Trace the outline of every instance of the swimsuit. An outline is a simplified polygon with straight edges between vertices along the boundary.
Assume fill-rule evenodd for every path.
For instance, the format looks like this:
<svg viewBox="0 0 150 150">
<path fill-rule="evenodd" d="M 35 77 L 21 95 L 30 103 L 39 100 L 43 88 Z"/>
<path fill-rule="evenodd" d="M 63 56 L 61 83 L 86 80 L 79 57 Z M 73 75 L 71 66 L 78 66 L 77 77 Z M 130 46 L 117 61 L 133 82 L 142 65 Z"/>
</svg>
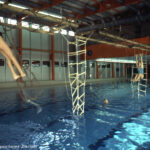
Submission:
<svg viewBox="0 0 150 150">
<path fill-rule="evenodd" d="M 137 68 L 139 74 L 144 74 L 144 68 Z"/>
</svg>

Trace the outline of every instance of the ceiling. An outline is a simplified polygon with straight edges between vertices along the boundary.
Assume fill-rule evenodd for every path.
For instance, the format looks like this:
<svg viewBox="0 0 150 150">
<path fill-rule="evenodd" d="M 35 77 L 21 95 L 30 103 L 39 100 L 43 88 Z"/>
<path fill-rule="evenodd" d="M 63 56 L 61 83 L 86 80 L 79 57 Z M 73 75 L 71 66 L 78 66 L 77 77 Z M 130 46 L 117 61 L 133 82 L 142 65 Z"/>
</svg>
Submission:
<svg viewBox="0 0 150 150">
<path fill-rule="evenodd" d="M 89 36 L 92 31 L 95 38 L 99 39 L 103 39 L 114 42 L 118 41 L 101 35 L 96 31 L 105 31 L 114 35 L 118 35 L 119 36 L 127 39 L 131 39 L 148 36 L 150 35 L 149 25 L 150 23 L 150 0 L 7 0 L 3 0 L 4 4 L 1 7 L 0 12 L 1 16 L 6 17 L 13 18 L 26 21 L 33 23 L 37 23 L 41 25 L 47 25 L 51 27 L 57 27 L 61 28 L 70 29 L 79 34 L 83 34 L 88 33 L 87 36 Z M 53 19 L 37 14 L 41 11 L 45 13 L 53 14 L 63 18 L 60 19 Z M 24 7 L 27 9 L 19 10 L 15 8 L 12 8 L 10 4 L 16 4 Z"/>
</svg>

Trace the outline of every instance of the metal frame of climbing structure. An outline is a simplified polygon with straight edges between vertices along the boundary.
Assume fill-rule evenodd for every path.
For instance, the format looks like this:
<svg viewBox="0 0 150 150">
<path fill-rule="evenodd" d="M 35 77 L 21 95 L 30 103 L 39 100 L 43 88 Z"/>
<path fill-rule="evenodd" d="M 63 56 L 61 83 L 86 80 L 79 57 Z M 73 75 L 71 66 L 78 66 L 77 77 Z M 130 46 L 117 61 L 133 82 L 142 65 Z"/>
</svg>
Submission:
<svg viewBox="0 0 150 150">
<path fill-rule="evenodd" d="M 142 97 L 146 96 L 147 86 L 147 64 L 148 66 L 147 61 L 147 55 L 144 55 L 143 55 L 144 60 L 143 58 L 144 72 L 144 78 L 140 80 L 139 81 L 134 83 L 132 80 L 131 81 L 132 95 L 133 99 L 135 96 L 138 96 L 138 100 L 141 96 Z M 132 67 L 131 79 L 132 79 L 133 79 L 135 75 L 134 70 L 134 68 L 138 68 L 135 66 L 135 63 Z M 145 56 L 145 59 L 144 57 Z"/>
<path fill-rule="evenodd" d="M 67 49 L 68 67 L 68 76 L 70 84 L 72 99 L 72 110 L 74 115 L 78 115 L 79 116 L 84 114 L 85 98 L 85 94 L 86 76 L 86 45 L 87 39 L 86 41 L 78 38 L 76 37 L 74 37 L 73 41 L 70 41 L 66 38 L 65 38 L 67 42 Z"/>
</svg>

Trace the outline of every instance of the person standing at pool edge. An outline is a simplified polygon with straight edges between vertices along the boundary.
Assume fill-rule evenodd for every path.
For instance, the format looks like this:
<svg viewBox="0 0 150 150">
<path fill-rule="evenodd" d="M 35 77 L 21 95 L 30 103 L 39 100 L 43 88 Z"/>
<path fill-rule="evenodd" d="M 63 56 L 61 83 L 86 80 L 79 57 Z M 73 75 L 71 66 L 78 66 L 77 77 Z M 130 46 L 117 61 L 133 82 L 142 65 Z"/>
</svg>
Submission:
<svg viewBox="0 0 150 150">
<path fill-rule="evenodd" d="M 139 55 L 136 55 L 136 65 L 138 73 L 137 75 L 136 73 L 136 75 L 132 81 L 135 82 L 139 81 L 139 80 L 144 78 L 144 71 L 143 58 L 143 54 L 139 54 Z M 138 60 L 138 56 L 140 57 L 140 60 Z"/>
<path fill-rule="evenodd" d="M 15 80 L 16 80 L 21 77 L 24 77 L 25 75 L 26 74 L 22 71 L 21 67 L 13 54 L 11 50 L 3 39 L 2 37 L 2 33 L 0 31 L 0 52 L 6 59 L 8 66 L 9 67 L 14 79 Z M 19 75 L 17 75 L 13 67 L 12 62 L 18 71 L 19 73 Z"/>
</svg>

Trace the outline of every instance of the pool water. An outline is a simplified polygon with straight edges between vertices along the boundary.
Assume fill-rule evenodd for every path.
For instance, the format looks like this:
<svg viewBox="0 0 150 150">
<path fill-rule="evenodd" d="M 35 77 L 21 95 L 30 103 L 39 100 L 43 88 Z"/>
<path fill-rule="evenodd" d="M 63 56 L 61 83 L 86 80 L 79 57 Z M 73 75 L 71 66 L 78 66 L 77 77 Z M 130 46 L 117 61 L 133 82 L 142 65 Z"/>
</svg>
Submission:
<svg viewBox="0 0 150 150">
<path fill-rule="evenodd" d="M 130 83 L 122 82 L 117 83 L 101 84 L 90 84 L 86 86 L 86 100 L 85 113 L 83 117 L 72 116 L 72 108 L 71 101 L 68 97 L 65 87 L 63 86 L 48 87 L 43 89 L 43 94 L 36 100 L 42 107 L 43 111 L 39 114 L 36 113 L 36 109 L 26 104 L 22 104 L 21 108 L 25 106 L 25 110 L 18 109 L 19 104 L 18 91 L 14 91 L 0 92 L 1 96 L 0 117 L 0 149 L 5 149 L 9 150 L 14 148 L 20 150 L 20 149 L 53 150 L 146 150 L 150 149 L 150 121 L 149 117 L 150 113 L 149 87 L 147 96 L 139 98 L 132 98 L 132 93 Z M 106 97 L 109 101 L 108 106 L 103 106 L 103 101 Z M 32 89 L 38 91 L 39 89 Z"/>
</svg>

